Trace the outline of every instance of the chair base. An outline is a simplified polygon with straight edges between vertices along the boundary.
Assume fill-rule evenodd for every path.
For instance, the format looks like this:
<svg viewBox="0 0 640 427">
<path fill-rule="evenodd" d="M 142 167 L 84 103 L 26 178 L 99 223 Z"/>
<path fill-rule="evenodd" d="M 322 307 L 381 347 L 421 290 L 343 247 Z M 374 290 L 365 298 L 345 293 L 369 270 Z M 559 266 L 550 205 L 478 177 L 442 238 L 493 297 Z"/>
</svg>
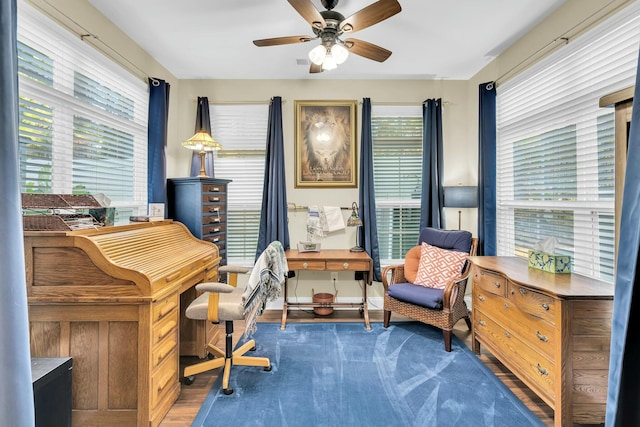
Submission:
<svg viewBox="0 0 640 427">
<path fill-rule="evenodd" d="M 212 344 L 207 344 L 207 350 L 216 358 L 185 367 L 184 372 L 185 384 L 189 385 L 193 382 L 192 377 L 197 374 L 221 367 L 223 367 L 223 376 L 222 385 L 224 394 L 233 394 L 233 389 L 229 387 L 229 378 L 232 365 L 247 366 L 263 366 L 265 371 L 270 371 L 271 367 L 270 360 L 265 357 L 258 357 L 244 356 L 249 351 L 255 350 L 255 340 L 250 340 L 234 351 L 232 351 L 233 346 L 232 342 L 233 328 L 233 321 L 225 321 L 226 330 L 225 347 L 225 352 Z"/>
</svg>

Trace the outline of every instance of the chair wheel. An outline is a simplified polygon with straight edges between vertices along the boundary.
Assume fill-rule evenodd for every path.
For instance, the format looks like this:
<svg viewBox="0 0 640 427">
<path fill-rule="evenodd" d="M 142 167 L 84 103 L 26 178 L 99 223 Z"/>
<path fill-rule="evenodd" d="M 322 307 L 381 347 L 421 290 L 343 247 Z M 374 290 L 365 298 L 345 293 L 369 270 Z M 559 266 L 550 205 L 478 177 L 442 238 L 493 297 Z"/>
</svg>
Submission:
<svg viewBox="0 0 640 427">
<path fill-rule="evenodd" d="M 223 389 L 223 393 L 226 395 L 230 395 L 235 391 L 231 388 L 226 388 L 228 389 Z"/>
<path fill-rule="evenodd" d="M 263 370 L 267 372 L 271 371 L 272 370 L 272 366 L 270 365 L 266 367 L 265 366 Z"/>
<path fill-rule="evenodd" d="M 183 383 L 186 385 L 191 385 L 193 384 L 195 380 L 195 376 L 193 375 L 186 377 L 183 378 Z"/>
<path fill-rule="evenodd" d="M 207 357 L 210 361 L 211 360 L 215 358 L 215 355 L 209 352 L 207 352 Z"/>
</svg>

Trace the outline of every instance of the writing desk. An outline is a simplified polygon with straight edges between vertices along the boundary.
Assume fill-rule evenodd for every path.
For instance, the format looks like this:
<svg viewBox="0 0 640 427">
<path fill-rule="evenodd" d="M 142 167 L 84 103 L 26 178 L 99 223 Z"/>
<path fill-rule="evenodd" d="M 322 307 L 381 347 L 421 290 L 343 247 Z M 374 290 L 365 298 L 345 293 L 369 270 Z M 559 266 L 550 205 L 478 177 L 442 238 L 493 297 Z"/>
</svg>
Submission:
<svg viewBox="0 0 640 427">
<path fill-rule="evenodd" d="M 287 313 L 289 307 L 337 307 L 342 306 L 359 307 L 363 314 L 365 326 L 367 330 L 371 330 L 369 319 L 366 290 L 367 286 L 371 284 L 373 264 L 372 260 L 366 252 L 352 252 L 347 249 L 328 249 L 315 252 L 299 252 L 298 250 L 292 249 L 285 252 L 289 269 L 291 271 L 302 271 L 306 270 L 317 271 L 350 271 L 363 273 L 363 290 L 362 301 L 358 303 L 335 302 L 331 303 L 297 302 L 289 302 L 287 286 L 288 279 L 285 279 L 284 288 L 284 298 L 282 315 L 281 330 L 286 328 Z"/>
</svg>

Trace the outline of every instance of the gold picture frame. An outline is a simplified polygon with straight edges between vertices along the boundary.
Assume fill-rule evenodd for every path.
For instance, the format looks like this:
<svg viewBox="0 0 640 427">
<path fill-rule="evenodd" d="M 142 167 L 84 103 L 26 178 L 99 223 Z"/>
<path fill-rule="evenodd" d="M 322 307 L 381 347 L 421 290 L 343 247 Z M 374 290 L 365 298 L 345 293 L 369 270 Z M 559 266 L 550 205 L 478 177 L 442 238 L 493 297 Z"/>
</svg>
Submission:
<svg viewBox="0 0 640 427">
<path fill-rule="evenodd" d="M 295 105 L 295 188 L 302 188 L 308 187 L 317 188 L 357 188 L 356 127 L 357 100 L 340 100 L 320 101 L 296 100 Z"/>
</svg>

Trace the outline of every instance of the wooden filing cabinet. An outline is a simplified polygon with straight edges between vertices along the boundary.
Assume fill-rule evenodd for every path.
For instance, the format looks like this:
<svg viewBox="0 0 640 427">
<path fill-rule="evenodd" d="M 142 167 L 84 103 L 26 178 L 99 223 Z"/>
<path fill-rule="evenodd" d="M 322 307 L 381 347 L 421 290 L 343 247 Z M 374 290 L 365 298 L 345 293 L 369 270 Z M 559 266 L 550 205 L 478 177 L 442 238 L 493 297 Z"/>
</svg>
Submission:
<svg viewBox="0 0 640 427">
<path fill-rule="evenodd" d="M 227 265 L 227 193 L 229 180 L 201 177 L 193 177 L 189 178 L 173 178 L 168 180 L 167 190 L 168 198 L 168 217 L 184 224 L 195 237 L 216 244 L 219 250 L 220 265 Z"/>
<path fill-rule="evenodd" d="M 472 290 L 473 350 L 479 354 L 481 344 L 508 368 L 554 410 L 554 426 L 578 424 L 596 424 L 604 422 L 607 392 L 610 339 L 614 289 L 612 284 L 573 274 L 552 274 L 528 267 L 527 260 L 516 257 L 469 257 L 472 264 Z"/>
</svg>

